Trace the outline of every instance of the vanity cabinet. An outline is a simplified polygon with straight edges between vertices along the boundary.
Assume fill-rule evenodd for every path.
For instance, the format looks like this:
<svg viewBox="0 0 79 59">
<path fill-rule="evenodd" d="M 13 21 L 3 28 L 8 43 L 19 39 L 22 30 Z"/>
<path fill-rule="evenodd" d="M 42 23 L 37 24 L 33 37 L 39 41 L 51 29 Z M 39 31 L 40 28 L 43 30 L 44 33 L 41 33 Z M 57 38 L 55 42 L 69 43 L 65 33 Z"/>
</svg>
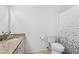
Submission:
<svg viewBox="0 0 79 59">
<path fill-rule="evenodd" d="M 17 46 L 13 53 L 14 54 L 24 54 L 24 38 L 22 38 L 22 39 Z"/>
<path fill-rule="evenodd" d="M 1 40 L 0 42 L 0 54 L 24 54 L 24 46 L 25 36 L 23 35 L 21 35 L 16 38 L 8 40 L 2 42 Z"/>
<path fill-rule="evenodd" d="M 22 40 L 13 53 L 14 54 L 24 54 L 24 40 Z"/>
</svg>

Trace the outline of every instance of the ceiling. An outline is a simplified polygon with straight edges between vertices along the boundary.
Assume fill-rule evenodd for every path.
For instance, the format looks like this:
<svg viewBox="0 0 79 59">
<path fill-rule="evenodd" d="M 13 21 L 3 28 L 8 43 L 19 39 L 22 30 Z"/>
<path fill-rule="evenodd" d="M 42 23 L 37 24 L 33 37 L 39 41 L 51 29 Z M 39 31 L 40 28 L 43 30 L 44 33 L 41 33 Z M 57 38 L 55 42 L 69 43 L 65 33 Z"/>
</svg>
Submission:
<svg viewBox="0 0 79 59">
<path fill-rule="evenodd" d="M 38 10 L 42 9 L 40 10 L 48 10 L 48 9 L 53 12 L 61 13 L 65 11 L 70 9 L 71 8 L 75 7 L 75 5 L 21 5 L 17 6 L 14 6 L 18 9 L 26 9 L 24 10 L 28 9 L 31 10 L 29 9 L 33 10 L 32 9 Z"/>
<path fill-rule="evenodd" d="M 18 11 L 22 9 L 24 9 L 26 11 L 27 10 L 31 10 L 29 9 L 34 10 L 41 10 L 39 9 L 44 10 L 48 10 L 54 12 L 61 13 L 70 9 L 71 8 L 75 7 L 75 5 L 15 5 L 10 7 L 18 10 Z M 6 11 L 7 6 L 2 6 L 1 4 L 0 8 L 0 12 L 1 14 L 3 10 Z"/>
<path fill-rule="evenodd" d="M 63 13 L 63 12 L 68 10 L 76 6 L 77 5 L 58 5 L 57 7 L 55 6 L 56 7 L 56 11 L 59 13 Z"/>
</svg>

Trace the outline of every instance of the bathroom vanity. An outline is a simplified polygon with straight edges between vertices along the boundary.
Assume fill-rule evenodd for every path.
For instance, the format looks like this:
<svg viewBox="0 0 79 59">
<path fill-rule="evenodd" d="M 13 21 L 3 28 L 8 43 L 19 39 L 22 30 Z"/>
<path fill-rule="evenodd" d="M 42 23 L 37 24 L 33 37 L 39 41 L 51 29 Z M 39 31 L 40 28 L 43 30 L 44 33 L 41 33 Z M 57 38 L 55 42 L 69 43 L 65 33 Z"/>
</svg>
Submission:
<svg viewBox="0 0 79 59">
<path fill-rule="evenodd" d="M 24 52 L 24 44 L 25 34 L 16 34 L 17 37 L 9 40 L 0 41 L 0 54 L 23 54 Z"/>
</svg>

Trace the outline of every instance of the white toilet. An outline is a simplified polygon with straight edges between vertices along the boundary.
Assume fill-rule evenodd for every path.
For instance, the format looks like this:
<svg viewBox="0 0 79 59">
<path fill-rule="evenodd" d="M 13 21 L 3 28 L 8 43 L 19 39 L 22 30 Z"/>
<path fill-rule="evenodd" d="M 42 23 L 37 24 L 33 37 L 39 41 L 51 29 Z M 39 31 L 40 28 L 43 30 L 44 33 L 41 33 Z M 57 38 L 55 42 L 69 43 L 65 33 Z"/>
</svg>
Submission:
<svg viewBox="0 0 79 59">
<path fill-rule="evenodd" d="M 60 54 L 65 51 L 63 50 L 65 49 L 64 46 L 59 43 L 52 43 L 51 46 L 52 49 L 51 54 Z"/>
</svg>

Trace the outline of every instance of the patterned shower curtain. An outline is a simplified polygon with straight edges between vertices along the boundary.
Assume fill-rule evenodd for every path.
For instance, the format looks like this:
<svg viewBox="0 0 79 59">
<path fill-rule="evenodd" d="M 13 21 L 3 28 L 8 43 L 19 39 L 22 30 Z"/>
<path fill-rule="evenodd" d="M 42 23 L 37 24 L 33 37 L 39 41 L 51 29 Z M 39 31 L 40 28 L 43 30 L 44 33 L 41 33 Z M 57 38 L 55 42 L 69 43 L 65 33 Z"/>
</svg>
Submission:
<svg viewBox="0 0 79 59">
<path fill-rule="evenodd" d="M 58 42 L 62 44 L 65 48 L 65 49 L 64 53 L 73 54 L 79 54 L 79 25 L 74 25 L 76 26 L 66 26 L 57 34 L 59 34 L 58 37 Z"/>
</svg>

